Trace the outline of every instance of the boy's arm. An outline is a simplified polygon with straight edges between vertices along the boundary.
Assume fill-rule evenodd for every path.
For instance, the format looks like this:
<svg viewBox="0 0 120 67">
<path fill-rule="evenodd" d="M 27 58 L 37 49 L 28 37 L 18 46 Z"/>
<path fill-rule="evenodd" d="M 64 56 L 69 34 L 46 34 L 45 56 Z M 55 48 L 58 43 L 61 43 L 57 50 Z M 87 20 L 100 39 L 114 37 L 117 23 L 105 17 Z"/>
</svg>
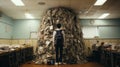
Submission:
<svg viewBox="0 0 120 67">
<path fill-rule="evenodd" d="M 65 39 L 65 33 L 66 32 L 62 31 L 64 40 L 64 44 L 63 44 L 66 48 Z"/>
<path fill-rule="evenodd" d="M 54 48 L 55 36 L 56 32 L 54 30 L 53 32 L 53 46 Z"/>
</svg>

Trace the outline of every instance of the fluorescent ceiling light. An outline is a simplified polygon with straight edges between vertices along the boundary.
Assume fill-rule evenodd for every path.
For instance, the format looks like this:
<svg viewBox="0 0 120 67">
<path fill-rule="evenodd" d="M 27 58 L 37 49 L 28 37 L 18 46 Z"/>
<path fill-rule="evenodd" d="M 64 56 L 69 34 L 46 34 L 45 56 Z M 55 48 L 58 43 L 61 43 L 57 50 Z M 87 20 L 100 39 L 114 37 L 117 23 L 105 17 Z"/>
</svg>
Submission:
<svg viewBox="0 0 120 67">
<path fill-rule="evenodd" d="M 105 13 L 103 14 L 98 18 L 101 19 L 102 19 L 108 16 L 109 15 L 111 15 L 109 13 Z"/>
<path fill-rule="evenodd" d="M 10 0 L 17 6 L 24 6 L 24 2 L 23 4 L 22 0 Z"/>
<path fill-rule="evenodd" d="M 94 5 L 96 6 L 100 6 L 104 4 L 107 0 L 97 0 Z"/>
<path fill-rule="evenodd" d="M 26 18 L 30 19 L 34 19 L 34 18 L 31 14 L 27 13 L 25 13 Z"/>
</svg>

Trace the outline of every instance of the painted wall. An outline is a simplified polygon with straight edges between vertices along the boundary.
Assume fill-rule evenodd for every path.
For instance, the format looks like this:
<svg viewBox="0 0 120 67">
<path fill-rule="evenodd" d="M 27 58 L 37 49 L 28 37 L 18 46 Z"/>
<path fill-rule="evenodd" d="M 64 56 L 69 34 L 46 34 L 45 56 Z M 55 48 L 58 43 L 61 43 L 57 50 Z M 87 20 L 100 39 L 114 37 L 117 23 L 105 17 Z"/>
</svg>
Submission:
<svg viewBox="0 0 120 67">
<path fill-rule="evenodd" d="M 120 27 L 119 28 L 120 24 L 120 19 L 116 19 L 106 20 L 91 20 L 87 19 L 89 20 L 85 19 L 81 19 L 83 20 L 80 20 L 81 25 L 84 26 L 93 27 L 98 29 L 98 33 L 100 38 L 120 38 L 119 32 L 120 33 L 119 31 Z M 13 39 L 29 39 L 30 37 L 30 33 L 33 32 L 37 32 L 40 24 L 40 20 L 14 20 L 13 36 Z M 86 31 L 86 34 L 88 32 L 89 34 L 90 31 Z M 88 30 L 90 29 L 89 27 Z M 86 36 L 89 37 L 91 36 Z"/>
<path fill-rule="evenodd" d="M 80 19 L 80 21 L 81 25 L 86 26 L 107 26 L 120 25 L 120 19 L 107 19 L 101 20 L 103 19 L 99 20 L 89 19 Z"/>
<path fill-rule="evenodd" d="M 13 34 L 12 38 L 15 39 L 29 39 L 30 37 L 30 33 L 33 32 L 38 32 L 39 27 L 40 23 L 40 20 L 23 20 L 19 19 L 21 20 L 14 20 L 14 23 Z"/>
<path fill-rule="evenodd" d="M 39 27 L 40 23 L 40 22 L 39 18 L 38 20 L 28 20 L 30 19 L 26 20 L 21 19 L 17 20 L 19 19 L 14 20 L 7 16 L 3 14 L 1 18 L 0 16 L 0 38 L 9 39 L 29 39 L 31 34 L 31 32 L 38 32 Z M 81 19 L 80 22 L 82 26 L 86 26 L 90 27 L 88 26 L 93 27 L 97 27 L 99 36 L 101 38 L 120 38 L 120 34 L 119 36 L 120 30 L 119 32 L 120 28 L 120 19 L 116 19 L 106 20 L 108 19 L 104 20 L 101 20 Z M 89 31 L 89 28 L 88 29 Z"/>
<path fill-rule="evenodd" d="M 2 15 L 0 18 L 0 38 L 5 39 L 11 39 L 12 34 L 13 30 L 13 20 L 9 17 L 3 14 Z"/>
<path fill-rule="evenodd" d="M 97 31 L 99 35 L 99 38 L 120 38 L 120 34 L 119 36 L 120 30 L 119 32 L 120 28 L 120 19 L 116 19 L 106 20 L 89 20 L 84 19 L 80 20 L 80 22 L 83 27 L 86 26 L 88 27 L 88 31 L 89 29 L 89 27 L 94 27 L 97 28 Z M 93 30 L 94 30 L 94 29 L 93 28 Z M 86 31 L 86 33 L 87 33 L 87 32 Z"/>
</svg>

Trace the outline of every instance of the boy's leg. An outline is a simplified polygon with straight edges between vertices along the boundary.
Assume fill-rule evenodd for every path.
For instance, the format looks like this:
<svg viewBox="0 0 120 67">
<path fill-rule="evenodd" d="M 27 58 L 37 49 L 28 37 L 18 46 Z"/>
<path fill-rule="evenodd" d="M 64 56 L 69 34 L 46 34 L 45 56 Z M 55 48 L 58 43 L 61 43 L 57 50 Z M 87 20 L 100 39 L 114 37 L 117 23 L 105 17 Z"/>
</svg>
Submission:
<svg viewBox="0 0 120 67">
<path fill-rule="evenodd" d="M 59 60 L 62 64 L 62 60 L 63 50 L 63 46 L 60 46 L 60 56 Z"/>
<path fill-rule="evenodd" d="M 59 57 L 58 52 L 58 46 L 55 46 L 56 56 L 56 63 L 60 62 L 59 61 L 59 58 L 58 55 Z"/>
</svg>

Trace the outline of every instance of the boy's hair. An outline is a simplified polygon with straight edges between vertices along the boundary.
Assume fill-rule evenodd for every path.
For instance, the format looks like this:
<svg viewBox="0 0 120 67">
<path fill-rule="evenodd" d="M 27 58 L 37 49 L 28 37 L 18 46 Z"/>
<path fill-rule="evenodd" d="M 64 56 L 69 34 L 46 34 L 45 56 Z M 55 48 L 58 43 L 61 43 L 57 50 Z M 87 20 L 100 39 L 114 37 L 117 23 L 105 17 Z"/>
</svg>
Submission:
<svg viewBox="0 0 120 67">
<path fill-rule="evenodd" d="M 57 25 L 57 28 L 61 28 L 61 24 L 59 22 Z"/>
</svg>

